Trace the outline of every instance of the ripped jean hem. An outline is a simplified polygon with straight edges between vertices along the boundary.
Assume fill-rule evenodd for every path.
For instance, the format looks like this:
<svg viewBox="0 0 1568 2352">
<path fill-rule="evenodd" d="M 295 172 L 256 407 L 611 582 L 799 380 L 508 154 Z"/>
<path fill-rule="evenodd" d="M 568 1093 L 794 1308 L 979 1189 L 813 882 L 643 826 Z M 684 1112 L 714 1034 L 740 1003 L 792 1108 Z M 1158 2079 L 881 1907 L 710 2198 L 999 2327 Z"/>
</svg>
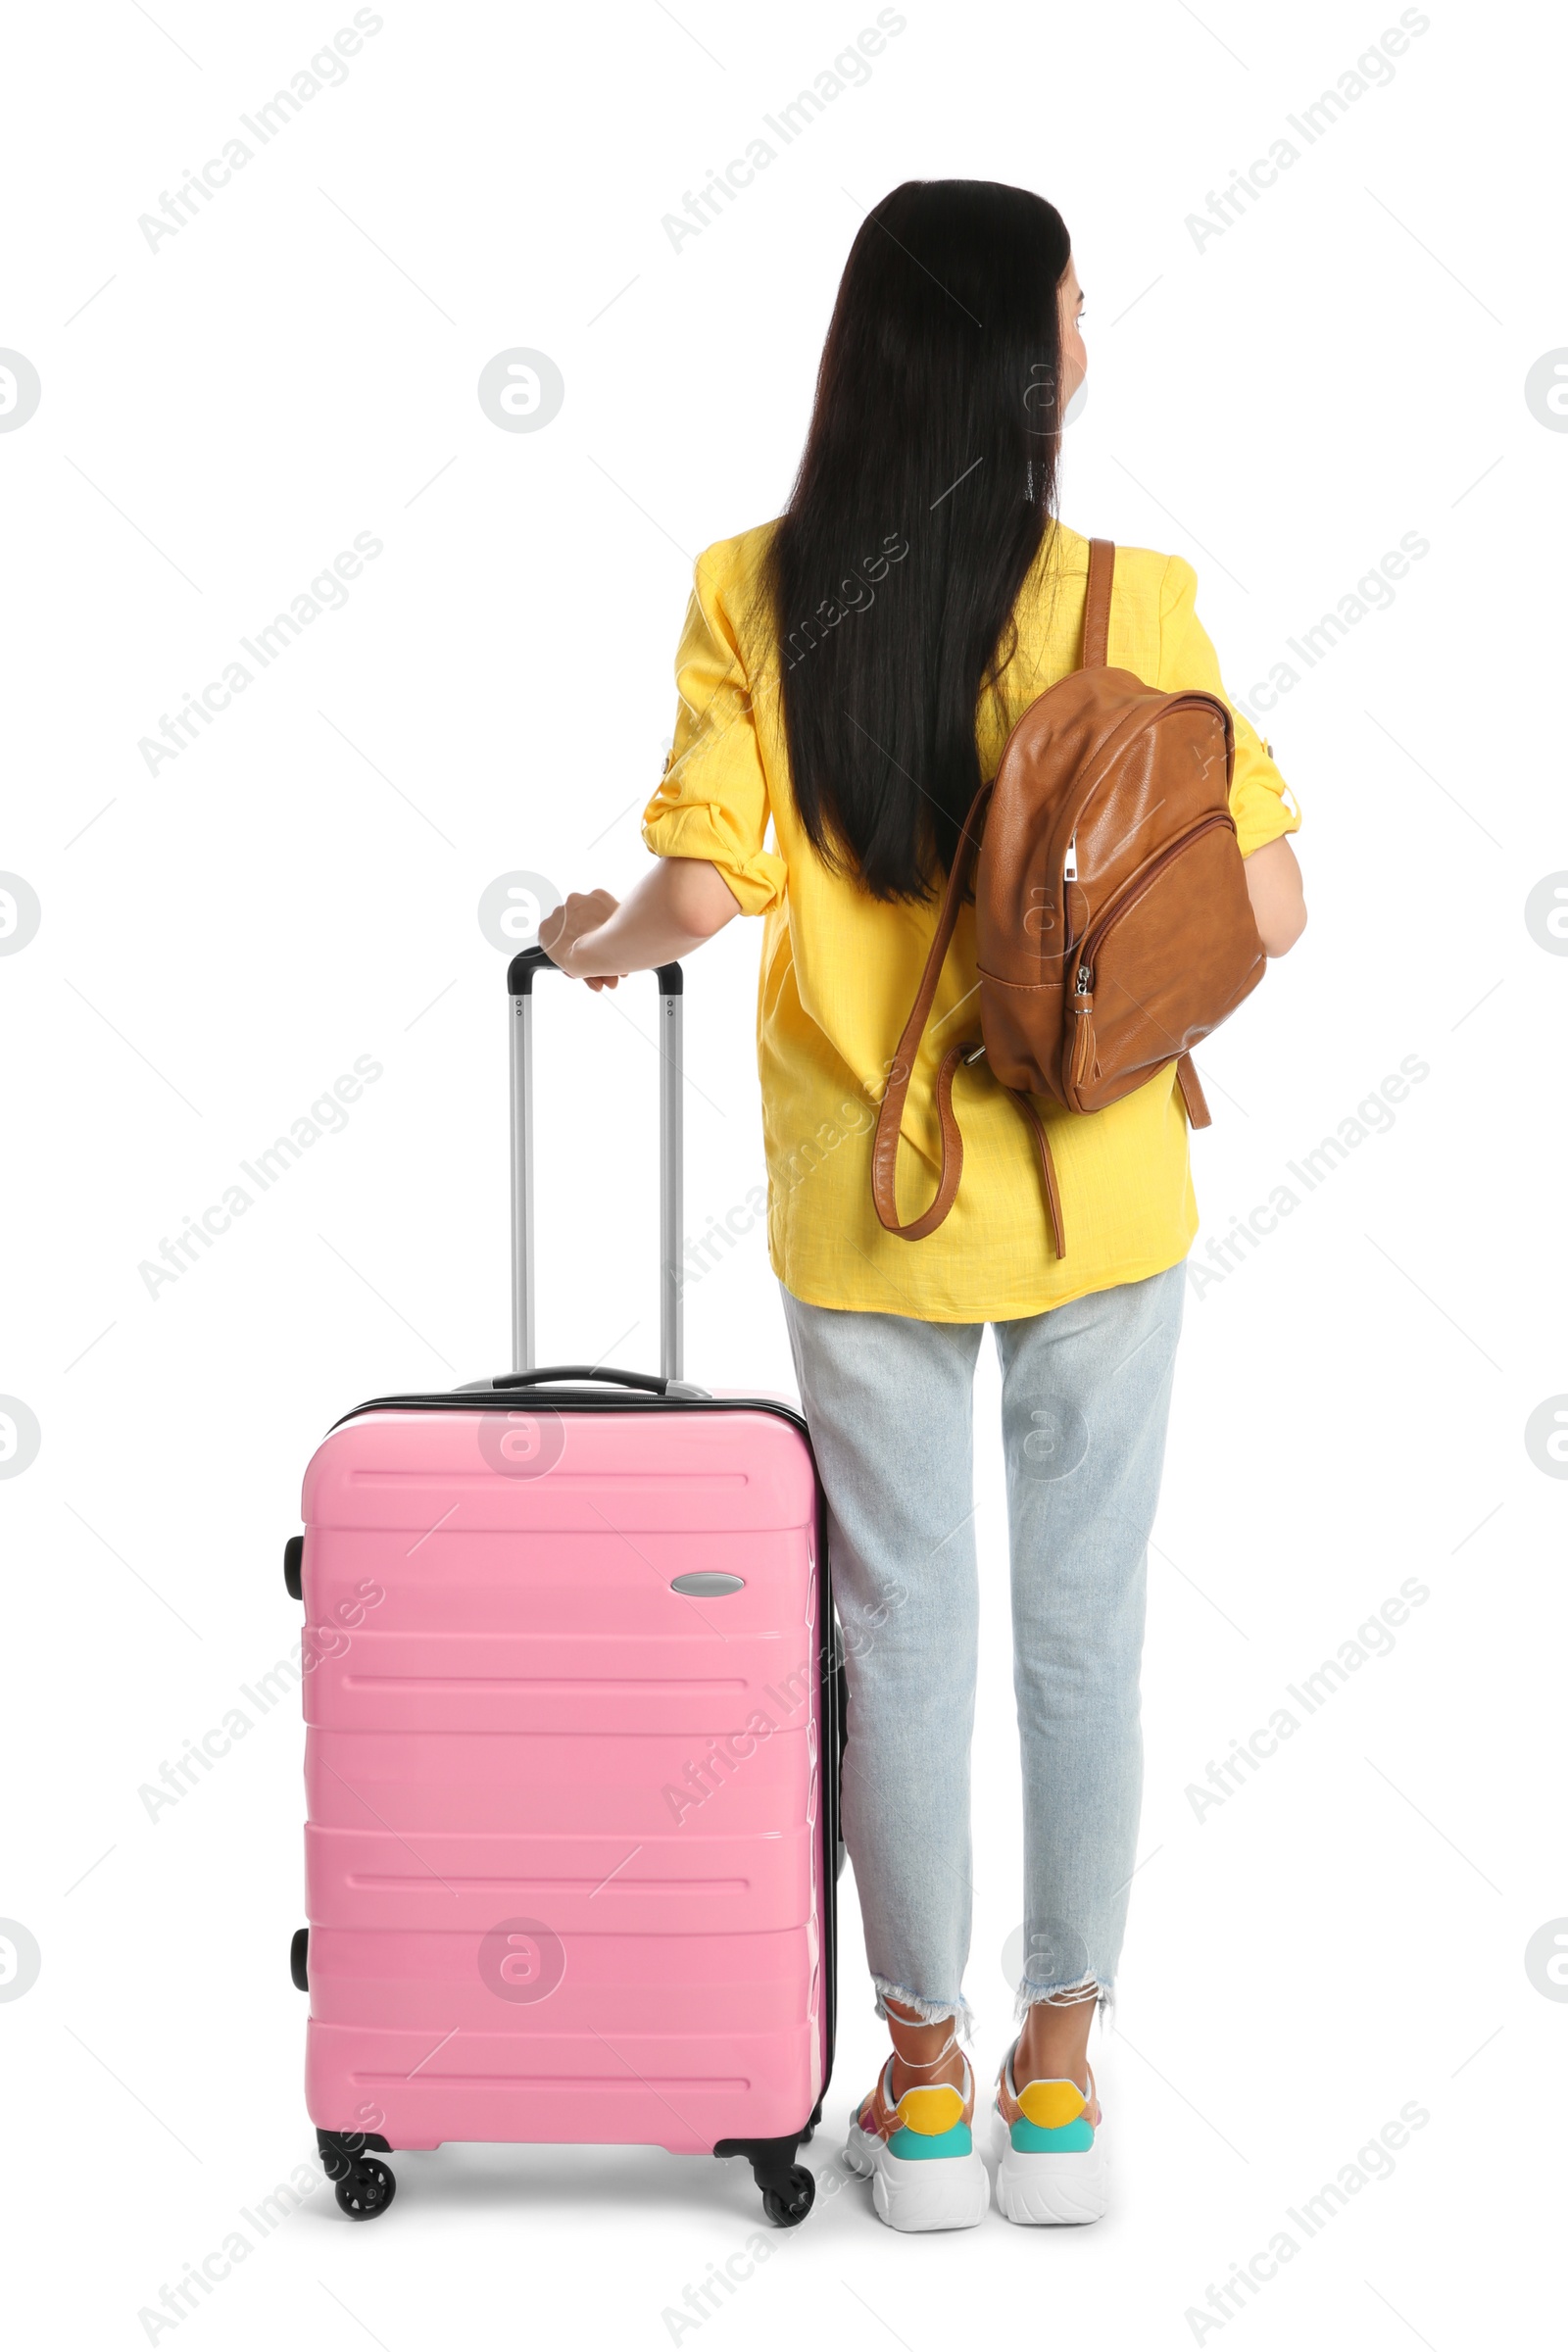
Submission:
<svg viewBox="0 0 1568 2352">
<path fill-rule="evenodd" d="M 910 2010 L 925 2023 L 937 2024 L 952 2020 L 956 2036 L 961 2039 L 972 2038 L 973 2017 L 969 2004 L 962 1998 L 930 1999 L 887 1979 L 873 1974 L 872 1983 L 876 1996 L 875 2015 L 885 2020 L 890 2016 L 886 2003 L 891 1999 Z"/>
<path fill-rule="evenodd" d="M 1113 1982 L 1100 1980 L 1090 1975 L 1072 1983 L 1050 1986 L 1035 1985 L 1026 1979 L 1020 1984 L 1014 2009 L 1015 2022 L 1022 2023 L 1033 2006 L 1042 2005 L 1060 2007 L 1073 2006 L 1093 1998 L 1105 2026 L 1109 2027 L 1114 2020 L 1115 1990 Z"/>
</svg>

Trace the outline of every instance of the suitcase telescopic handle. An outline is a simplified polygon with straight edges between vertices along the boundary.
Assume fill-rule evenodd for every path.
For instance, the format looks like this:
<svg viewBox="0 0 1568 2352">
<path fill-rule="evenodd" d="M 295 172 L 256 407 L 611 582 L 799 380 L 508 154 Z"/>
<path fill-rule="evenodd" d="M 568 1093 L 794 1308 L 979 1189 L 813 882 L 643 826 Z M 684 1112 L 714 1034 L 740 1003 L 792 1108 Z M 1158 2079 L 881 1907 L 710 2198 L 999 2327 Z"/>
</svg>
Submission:
<svg viewBox="0 0 1568 2352">
<path fill-rule="evenodd" d="M 510 1023 L 511 1101 L 513 1362 L 514 1374 L 527 1374 L 534 1369 L 533 1136 L 532 1082 L 532 993 L 535 974 L 558 968 L 545 951 L 535 945 L 513 957 L 507 975 Z M 657 968 L 660 1007 L 661 1375 L 663 1381 L 680 1380 L 683 1354 L 683 1312 L 681 1293 L 682 1167 L 682 966 L 676 961 Z M 624 1382 L 629 1375 L 605 1375 Z"/>
</svg>

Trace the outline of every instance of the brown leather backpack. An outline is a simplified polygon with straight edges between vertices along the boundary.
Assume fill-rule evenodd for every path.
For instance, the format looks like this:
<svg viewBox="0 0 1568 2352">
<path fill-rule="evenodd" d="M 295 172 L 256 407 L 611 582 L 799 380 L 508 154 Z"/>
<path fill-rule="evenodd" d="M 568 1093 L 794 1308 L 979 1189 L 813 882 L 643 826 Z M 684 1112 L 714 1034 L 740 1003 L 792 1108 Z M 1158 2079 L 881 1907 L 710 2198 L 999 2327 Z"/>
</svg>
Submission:
<svg viewBox="0 0 1568 2352">
<path fill-rule="evenodd" d="M 1210 1119 L 1190 1054 L 1255 988 L 1266 967 L 1228 802 L 1235 748 L 1230 710 L 1206 691 L 1162 692 L 1105 662 L 1115 547 L 1091 541 L 1081 666 L 1040 696 L 1013 726 L 994 781 L 978 791 L 960 833 L 924 972 L 883 1094 L 873 1147 L 872 1187 L 877 1215 L 888 1232 L 913 1242 L 936 1230 L 951 1209 L 962 1170 L 962 1142 L 951 1096 L 956 1066 L 985 1058 L 1030 1122 L 1039 1154 L 1055 1254 L 1066 1257 L 1059 1194 L 1046 1127 L 1029 1097 L 1044 1094 L 1072 1112 L 1098 1112 L 1145 1084 L 1173 1059 L 1190 1124 L 1206 1127 Z M 920 1216 L 901 1224 L 895 1193 L 903 1106 L 970 872 L 974 866 L 980 1040 L 952 1046 L 936 1076 L 942 1154 L 936 1198 Z"/>
</svg>

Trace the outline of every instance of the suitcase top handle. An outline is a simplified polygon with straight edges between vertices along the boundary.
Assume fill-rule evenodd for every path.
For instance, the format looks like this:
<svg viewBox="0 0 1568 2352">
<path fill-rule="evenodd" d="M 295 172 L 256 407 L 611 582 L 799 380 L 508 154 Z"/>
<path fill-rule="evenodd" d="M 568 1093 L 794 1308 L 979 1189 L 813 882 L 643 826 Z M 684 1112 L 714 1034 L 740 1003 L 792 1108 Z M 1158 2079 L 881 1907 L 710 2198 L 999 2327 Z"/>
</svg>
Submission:
<svg viewBox="0 0 1568 2352">
<path fill-rule="evenodd" d="M 520 952 L 508 965 L 507 990 L 509 996 L 531 995 L 533 977 L 539 971 L 558 968 L 545 951 L 537 945 Z M 656 967 L 660 996 L 680 996 L 683 992 L 683 971 L 679 961 Z"/>
<path fill-rule="evenodd" d="M 671 1385 L 668 1377 L 622 1370 L 605 1365 L 564 1364 L 514 1372 L 496 1377 L 490 1385 L 496 1391 L 522 1388 L 564 1381 L 594 1381 L 646 1392 L 661 1396 L 665 1396 Z"/>
</svg>

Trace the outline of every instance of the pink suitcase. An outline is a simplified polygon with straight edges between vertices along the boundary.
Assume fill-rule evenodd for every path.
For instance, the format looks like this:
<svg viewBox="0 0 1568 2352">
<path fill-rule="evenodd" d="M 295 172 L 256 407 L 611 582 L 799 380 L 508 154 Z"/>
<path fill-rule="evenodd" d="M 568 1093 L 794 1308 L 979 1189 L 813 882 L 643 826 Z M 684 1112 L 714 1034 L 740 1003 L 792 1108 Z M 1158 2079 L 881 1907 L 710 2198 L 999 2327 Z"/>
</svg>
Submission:
<svg viewBox="0 0 1568 2352">
<path fill-rule="evenodd" d="M 514 1372 L 450 1393 L 376 1398 L 338 1422 L 311 1461 L 284 1573 L 304 1610 L 307 1928 L 294 1936 L 293 1979 L 310 1995 L 306 2100 L 341 2208 L 361 2219 L 384 2211 L 396 2188 L 385 2154 L 457 2140 L 634 2143 L 749 2159 L 770 2220 L 789 2226 L 810 2210 L 815 2180 L 795 2156 L 818 2120 L 833 2059 L 841 1701 L 820 1494 L 804 1422 L 777 1399 L 709 1395 L 680 1379 L 681 968 L 661 969 L 662 1372 L 659 1378 L 581 1365 L 532 1369 L 531 981 L 549 959 L 536 948 L 514 959 L 508 975 L 512 1034 Z"/>
</svg>

